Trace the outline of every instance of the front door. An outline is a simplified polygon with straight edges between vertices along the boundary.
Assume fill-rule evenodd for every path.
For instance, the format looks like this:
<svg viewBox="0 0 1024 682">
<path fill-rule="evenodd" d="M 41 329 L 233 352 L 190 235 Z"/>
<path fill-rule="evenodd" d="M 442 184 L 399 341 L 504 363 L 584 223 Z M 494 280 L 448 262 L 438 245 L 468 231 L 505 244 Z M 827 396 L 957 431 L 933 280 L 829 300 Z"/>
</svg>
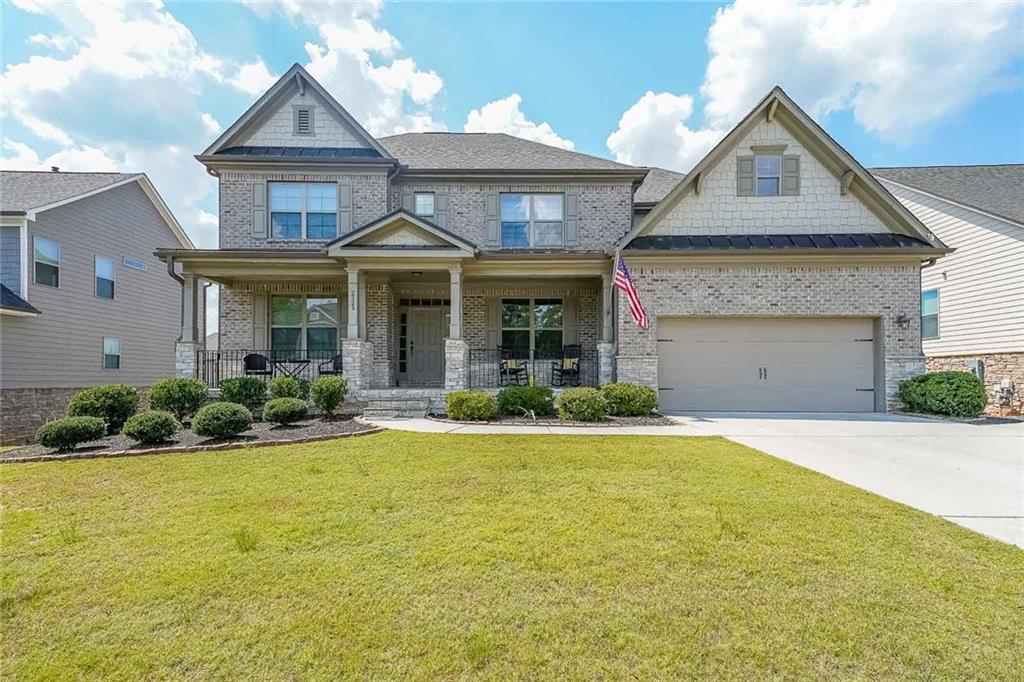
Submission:
<svg viewBox="0 0 1024 682">
<path fill-rule="evenodd" d="M 440 385 L 442 378 L 443 356 L 443 311 L 439 308 L 410 308 L 408 314 L 409 325 L 408 338 L 408 349 L 409 361 L 406 379 L 408 383 L 423 385 Z"/>
</svg>

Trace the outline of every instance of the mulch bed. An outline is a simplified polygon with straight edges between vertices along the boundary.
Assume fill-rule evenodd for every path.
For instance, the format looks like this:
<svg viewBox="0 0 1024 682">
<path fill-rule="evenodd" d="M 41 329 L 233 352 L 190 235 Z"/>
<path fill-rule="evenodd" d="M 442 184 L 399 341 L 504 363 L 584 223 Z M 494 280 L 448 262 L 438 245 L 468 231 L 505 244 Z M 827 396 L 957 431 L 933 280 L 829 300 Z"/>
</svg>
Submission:
<svg viewBox="0 0 1024 682">
<path fill-rule="evenodd" d="M 607 416 L 600 422 L 590 422 L 564 421 L 555 416 L 539 417 L 535 420 L 517 417 L 501 417 L 488 421 L 463 421 L 453 420 L 442 414 L 431 414 L 427 417 L 432 420 L 448 423 L 471 425 L 496 424 L 518 426 L 575 426 L 599 428 L 604 427 L 651 426 L 678 426 L 679 423 L 660 415 L 653 415 L 642 417 L 619 417 Z"/>
<path fill-rule="evenodd" d="M 215 439 L 199 436 L 187 428 L 180 431 L 171 439 L 156 445 L 142 445 L 121 434 L 109 436 L 99 440 L 81 444 L 73 451 L 61 452 L 36 444 L 13 448 L 0 453 L 0 462 L 45 461 L 167 453 L 230 449 L 240 447 L 257 447 L 305 442 L 373 433 L 383 429 L 349 416 L 341 416 L 329 421 L 318 418 L 305 420 L 289 426 L 276 426 L 266 422 L 254 422 L 250 429 L 235 437 L 228 439 Z"/>
</svg>

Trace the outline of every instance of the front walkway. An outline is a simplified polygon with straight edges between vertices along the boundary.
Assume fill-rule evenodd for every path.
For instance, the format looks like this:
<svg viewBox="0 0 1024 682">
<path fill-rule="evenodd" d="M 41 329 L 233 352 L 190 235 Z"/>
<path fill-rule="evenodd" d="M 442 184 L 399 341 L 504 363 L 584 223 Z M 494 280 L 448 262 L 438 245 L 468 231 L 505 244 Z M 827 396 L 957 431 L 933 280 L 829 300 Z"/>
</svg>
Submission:
<svg viewBox="0 0 1024 682">
<path fill-rule="evenodd" d="M 683 425 L 665 426 L 566 426 L 491 424 L 462 424 L 443 422 L 422 418 L 398 418 L 396 419 L 365 419 L 370 424 L 394 430 L 430 433 L 452 433 L 470 435 L 495 434 L 575 435 L 611 435 L 674 436 L 697 435 Z"/>
</svg>

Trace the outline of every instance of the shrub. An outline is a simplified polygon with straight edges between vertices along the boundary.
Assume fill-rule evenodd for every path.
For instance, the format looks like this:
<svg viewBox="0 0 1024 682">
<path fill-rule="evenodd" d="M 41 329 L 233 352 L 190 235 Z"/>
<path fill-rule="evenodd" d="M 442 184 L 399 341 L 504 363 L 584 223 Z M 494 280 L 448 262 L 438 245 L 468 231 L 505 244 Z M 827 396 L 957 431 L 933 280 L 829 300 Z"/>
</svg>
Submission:
<svg viewBox="0 0 1024 682">
<path fill-rule="evenodd" d="M 43 446 L 64 451 L 72 450 L 78 444 L 100 439 L 105 435 L 106 425 L 102 418 L 91 416 L 69 416 L 48 422 L 39 428 L 36 434 L 36 438 Z"/>
<path fill-rule="evenodd" d="M 308 399 L 310 388 L 310 381 L 304 378 L 280 377 L 269 381 L 268 386 L 271 398 L 297 398 L 303 400 Z"/>
<path fill-rule="evenodd" d="M 347 383 L 344 378 L 332 376 L 318 378 L 310 387 L 310 399 L 323 413 L 329 417 L 333 414 L 335 409 L 343 403 L 347 392 Z"/>
<path fill-rule="evenodd" d="M 306 402 L 297 398 L 284 397 L 272 399 L 263 405 L 263 420 L 282 425 L 292 424 L 305 418 L 309 412 Z"/>
<path fill-rule="evenodd" d="M 968 372 L 955 372 L 948 371 L 924 374 L 901 382 L 898 395 L 908 411 L 937 414 L 965 418 L 976 417 L 983 411 L 988 401 L 984 385 L 977 377 Z"/>
<path fill-rule="evenodd" d="M 546 387 L 528 386 L 519 386 L 502 389 L 498 394 L 497 399 L 498 412 L 505 415 L 526 416 L 532 413 L 536 416 L 546 416 L 553 415 L 555 411 L 554 404 L 554 397 L 552 389 Z"/>
<path fill-rule="evenodd" d="M 144 444 L 150 444 L 162 442 L 180 430 L 180 425 L 171 412 L 159 410 L 150 410 L 135 415 L 127 420 L 123 429 L 123 434 L 134 440 Z"/>
<path fill-rule="evenodd" d="M 171 413 L 178 421 L 185 421 L 193 415 L 206 403 L 208 396 L 208 388 L 206 383 L 199 379 L 193 378 L 168 378 L 155 383 L 149 393 L 149 404 L 152 409 Z"/>
<path fill-rule="evenodd" d="M 567 389 L 561 392 L 556 399 L 556 405 L 559 418 L 563 420 L 594 422 L 602 420 L 606 414 L 608 409 L 607 401 L 598 389 L 582 387 Z"/>
<path fill-rule="evenodd" d="M 221 398 L 224 402 L 239 404 L 251 410 L 255 409 L 264 399 L 266 392 L 266 384 L 260 379 L 251 377 L 236 378 L 226 379 L 220 382 Z"/>
<path fill-rule="evenodd" d="M 138 410 L 139 400 L 138 392 L 134 387 L 118 384 L 112 384 L 85 389 L 75 394 L 68 405 L 68 416 L 86 416 L 97 417 L 103 420 L 106 424 L 108 435 L 120 432 L 124 422 Z"/>
<path fill-rule="evenodd" d="M 243 432 L 251 426 L 252 416 L 247 408 L 239 404 L 228 402 L 218 402 L 208 404 L 200 409 L 194 417 L 192 424 L 194 432 L 198 435 L 217 438 L 226 438 Z"/>
<path fill-rule="evenodd" d="M 446 398 L 446 411 L 449 418 L 460 421 L 485 421 L 493 418 L 497 412 L 497 405 L 495 399 L 486 392 L 469 390 L 462 390 L 449 393 Z"/>
<path fill-rule="evenodd" d="M 645 416 L 651 413 L 657 406 L 657 395 L 654 390 L 647 386 L 627 383 L 609 383 L 601 386 L 600 390 L 608 405 L 608 414 L 616 416 Z"/>
</svg>

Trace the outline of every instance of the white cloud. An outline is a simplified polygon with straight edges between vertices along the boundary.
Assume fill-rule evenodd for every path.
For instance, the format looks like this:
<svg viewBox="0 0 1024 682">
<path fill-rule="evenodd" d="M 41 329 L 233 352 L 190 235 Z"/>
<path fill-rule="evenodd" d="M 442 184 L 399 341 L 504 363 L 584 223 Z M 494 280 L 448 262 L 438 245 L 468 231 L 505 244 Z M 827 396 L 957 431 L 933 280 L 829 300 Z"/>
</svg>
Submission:
<svg viewBox="0 0 1024 682">
<path fill-rule="evenodd" d="M 217 214 L 200 209 L 196 214 L 195 224 L 199 227 L 190 235 L 198 248 L 217 248 L 219 239 L 219 219 Z"/>
<path fill-rule="evenodd" d="M 240 65 L 234 75 L 227 82 L 243 92 L 252 95 L 261 95 L 275 83 L 278 77 L 272 74 L 262 59 L 257 59 L 256 61 Z"/>
<path fill-rule="evenodd" d="M 692 130 L 685 123 L 693 113 L 693 98 L 689 95 L 675 95 L 667 92 L 657 93 L 648 91 L 622 115 L 616 131 L 607 138 L 607 145 L 617 161 L 628 164 L 657 166 L 685 172 L 704 156 L 723 135 L 724 131 L 709 129 Z"/>
<path fill-rule="evenodd" d="M 76 45 L 76 41 L 69 37 L 65 36 L 54 36 L 43 34 L 34 34 L 28 38 L 29 44 L 38 45 L 60 51 L 67 51 Z"/>
<path fill-rule="evenodd" d="M 102 150 L 91 146 L 64 148 L 43 159 L 28 145 L 11 139 L 4 139 L 3 148 L 14 154 L 4 155 L 0 161 L 0 166 L 6 170 L 50 170 L 55 166 L 64 171 L 81 171 L 114 172 L 119 170 L 119 164 Z"/>
<path fill-rule="evenodd" d="M 558 135 L 548 123 L 544 122 L 538 124 L 529 120 L 521 110 L 522 97 L 516 92 L 507 97 L 487 103 L 480 108 L 471 110 L 464 125 L 464 132 L 501 132 L 525 139 L 569 150 L 575 150 L 575 143 Z"/>
<path fill-rule="evenodd" d="M 220 133 L 222 129 L 221 125 L 214 116 L 204 111 L 201 115 L 201 120 L 207 132 L 208 132 L 212 135 L 216 135 Z"/>
</svg>

